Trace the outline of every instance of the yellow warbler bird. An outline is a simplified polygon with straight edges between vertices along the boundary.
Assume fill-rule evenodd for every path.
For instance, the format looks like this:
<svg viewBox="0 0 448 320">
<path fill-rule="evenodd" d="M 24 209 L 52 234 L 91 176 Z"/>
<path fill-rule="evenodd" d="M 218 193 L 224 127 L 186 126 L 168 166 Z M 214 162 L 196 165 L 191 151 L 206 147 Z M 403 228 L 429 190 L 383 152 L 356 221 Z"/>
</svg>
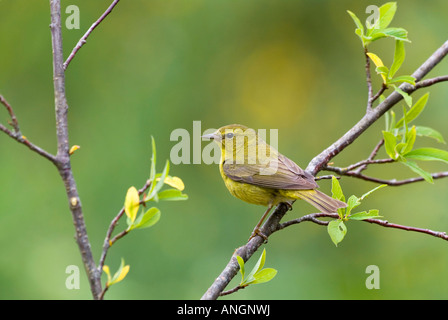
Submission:
<svg viewBox="0 0 448 320">
<path fill-rule="evenodd" d="M 255 228 L 251 238 L 256 234 L 266 237 L 260 233 L 259 228 L 271 209 L 282 202 L 290 205 L 294 200 L 303 199 L 323 213 L 336 213 L 338 208 L 347 207 L 346 203 L 333 198 L 317 190 L 318 186 L 312 175 L 301 169 L 298 165 L 262 140 L 254 130 L 242 125 L 235 124 L 222 127 L 212 134 L 202 136 L 202 138 L 212 139 L 221 146 L 220 172 L 226 186 L 232 195 L 246 202 L 259 205 L 267 206 L 268 208 Z"/>
</svg>

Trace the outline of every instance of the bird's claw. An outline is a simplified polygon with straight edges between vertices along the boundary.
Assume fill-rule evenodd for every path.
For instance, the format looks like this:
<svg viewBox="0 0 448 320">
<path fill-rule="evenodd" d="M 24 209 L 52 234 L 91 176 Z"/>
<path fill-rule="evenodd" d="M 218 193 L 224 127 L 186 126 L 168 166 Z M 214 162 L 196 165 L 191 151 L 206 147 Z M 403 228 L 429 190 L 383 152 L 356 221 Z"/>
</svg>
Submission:
<svg viewBox="0 0 448 320">
<path fill-rule="evenodd" d="M 258 235 L 259 236 L 264 239 L 264 243 L 267 243 L 268 241 L 268 236 L 267 236 L 262 232 L 261 231 L 259 228 L 255 228 L 250 237 L 248 240 L 249 241 L 253 238 Z"/>
</svg>

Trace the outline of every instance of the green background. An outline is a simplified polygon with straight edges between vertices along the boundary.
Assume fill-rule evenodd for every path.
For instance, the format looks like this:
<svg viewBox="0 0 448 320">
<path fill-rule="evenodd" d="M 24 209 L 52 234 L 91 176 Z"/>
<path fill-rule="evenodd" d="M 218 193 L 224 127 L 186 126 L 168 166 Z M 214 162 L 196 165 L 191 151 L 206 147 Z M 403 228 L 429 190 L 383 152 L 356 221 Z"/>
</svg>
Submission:
<svg viewBox="0 0 448 320">
<path fill-rule="evenodd" d="M 254 128 L 279 129 L 279 150 L 303 167 L 315 156 L 353 126 L 364 113 L 367 96 L 363 51 L 347 9 L 366 20 L 365 7 L 378 1 L 220 0 L 134 0 L 120 2 L 108 18 L 93 33 L 65 72 L 69 112 L 70 143 L 82 146 L 71 159 L 80 194 L 92 248 L 97 262 L 108 225 L 123 205 L 126 191 L 132 185 L 140 188 L 148 178 L 151 152 L 150 135 L 157 141 L 158 172 L 176 142 L 169 139 L 175 128 L 183 128 L 192 133 L 193 121 L 201 121 L 202 130 L 238 122 Z M 278 269 L 277 277 L 269 283 L 252 286 L 228 297 L 235 299 L 448 299 L 447 243 L 439 238 L 352 221 L 347 223 L 348 234 L 338 248 L 331 242 L 325 227 L 304 223 L 274 234 L 267 245 L 266 267 Z M 233 198 L 225 188 L 216 165 L 181 164 L 171 166 L 171 174 L 181 177 L 185 183 L 189 201 L 159 203 L 162 214 L 160 222 L 152 228 L 133 232 L 117 242 L 110 250 L 106 263 L 114 272 L 123 258 L 131 266 L 127 279 L 109 289 L 106 299 L 199 299 L 223 269 L 235 249 L 245 243 L 264 209 Z M 74 238 L 74 230 L 63 186 L 53 165 L 6 136 L 0 133 L 0 299 L 90 299 L 91 295 Z M 56 150 L 49 7 L 48 1 L 4 0 L 0 2 L 0 91 L 15 109 L 24 136 L 52 153 Z M 360 209 L 377 209 L 390 222 L 442 231 L 448 230 L 448 178 L 431 185 L 424 182 L 382 189 L 366 200 Z M 410 74 L 446 40 L 448 1 L 398 1 L 398 10 L 391 26 L 407 28 L 412 43 L 406 45 L 406 60 L 399 74 Z M 63 28 L 64 52 L 66 57 L 82 35 L 112 1 L 62 1 L 62 22 L 69 16 L 64 9 L 72 3 L 80 8 L 80 30 Z M 448 137 L 447 121 L 448 117 L 446 83 L 418 91 L 414 99 L 431 90 L 429 104 L 416 123 L 435 128 Z M 380 138 L 384 123 L 382 119 L 334 160 L 336 165 L 343 166 L 365 159 Z M 383 178 L 407 178 L 415 175 L 399 164 L 370 167 L 366 173 Z M 346 194 L 360 195 L 373 188 L 375 184 L 344 177 L 341 182 Z M 81 272 L 81 290 L 68 290 L 65 286 L 68 265 L 79 265 Z M 393 40 L 386 39 L 370 47 L 389 66 L 393 57 Z M 380 290 L 366 290 L 366 268 L 376 264 L 380 270 Z M 314 211 L 309 204 L 297 202 L 285 218 L 295 218 Z M 448 61 L 443 61 L 429 76 L 448 74 Z M 424 162 L 421 167 L 433 172 L 446 169 L 446 165 Z M 421 137 L 415 145 L 439 147 L 436 142 Z M 320 181 L 321 191 L 330 192 L 330 181 Z M 0 122 L 6 124 L 9 115 L 0 107 Z M 379 77 L 373 74 L 374 90 L 379 89 Z M 261 251 L 247 265 L 250 270 Z M 394 109 L 400 115 L 403 102 Z M 229 287 L 237 285 L 239 274 Z M 124 219 L 116 230 L 125 228 Z"/>
</svg>

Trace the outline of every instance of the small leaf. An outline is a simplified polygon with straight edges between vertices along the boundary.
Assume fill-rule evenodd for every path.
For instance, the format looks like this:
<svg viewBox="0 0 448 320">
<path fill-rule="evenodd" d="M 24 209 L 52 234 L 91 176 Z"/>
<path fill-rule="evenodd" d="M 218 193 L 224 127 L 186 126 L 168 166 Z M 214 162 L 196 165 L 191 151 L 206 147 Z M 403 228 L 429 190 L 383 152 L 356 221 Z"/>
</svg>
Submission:
<svg viewBox="0 0 448 320">
<path fill-rule="evenodd" d="M 379 29 L 384 29 L 388 27 L 391 22 L 392 21 L 397 9 L 397 5 L 396 2 L 390 2 L 383 5 L 379 8 L 380 15 L 377 23 Z"/>
<path fill-rule="evenodd" d="M 263 283 L 267 282 L 271 280 L 276 276 L 277 272 L 277 270 L 272 268 L 266 268 L 262 270 L 261 270 L 255 274 L 253 276 L 255 280 L 252 281 L 251 284 L 256 284 Z"/>
<path fill-rule="evenodd" d="M 263 251 L 259 259 L 254 267 L 248 275 L 246 279 L 244 280 L 244 284 L 249 284 L 253 282 L 254 280 L 254 275 L 263 268 L 265 261 L 266 250 L 264 248 Z"/>
<path fill-rule="evenodd" d="M 151 207 L 151 208 L 147 210 L 144 214 L 142 214 L 138 222 L 137 220 L 136 223 L 132 225 L 130 229 L 141 229 L 148 228 L 156 224 L 160 219 L 161 213 L 159 209 L 155 207 Z"/>
<path fill-rule="evenodd" d="M 158 197 L 159 201 L 161 200 L 170 201 L 188 200 L 188 195 L 184 194 L 180 191 L 176 189 L 166 189 L 168 190 L 164 190 L 158 193 Z"/>
<path fill-rule="evenodd" d="M 103 265 L 103 270 L 106 274 L 108 279 L 107 282 L 107 284 L 108 282 L 109 284 L 112 279 L 110 272 L 110 270 L 109 266 L 105 265 Z"/>
<path fill-rule="evenodd" d="M 427 103 L 429 97 L 429 93 L 427 93 L 419 99 L 410 109 L 406 114 L 406 121 L 408 124 L 419 116 L 424 109 Z M 397 128 L 401 127 L 403 124 L 405 119 L 403 118 L 399 120 L 395 126 Z"/>
<path fill-rule="evenodd" d="M 390 158 L 395 159 L 397 158 L 396 151 L 395 153 L 395 148 L 397 143 L 395 135 L 393 133 L 386 131 L 382 131 L 385 143 L 385 146 L 386 152 L 389 156 Z"/>
<path fill-rule="evenodd" d="M 399 69 L 401 66 L 405 58 L 405 54 L 404 43 L 405 42 L 398 40 L 395 41 L 395 46 L 394 59 L 389 72 L 389 78 L 393 78 L 395 74 Z"/>
<path fill-rule="evenodd" d="M 146 195 L 145 201 L 148 201 L 153 199 L 154 197 L 154 200 L 158 201 L 157 194 L 159 190 L 163 187 L 164 183 L 169 171 L 169 160 L 167 160 L 163 171 L 158 181 L 155 178 L 152 183 L 149 191 L 147 197 Z"/>
<path fill-rule="evenodd" d="M 351 17 L 355 23 L 355 24 L 357 27 L 356 31 L 355 29 L 355 34 L 357 34 L 361 40 L 363 44 L 363 46 L 365 45 L 364 40 L 364 27 L 358 17 L 352 12 L 348 10 L 347 11 L 348 13 Z"/>
<path fill-rule="evenodd" d="M 125 199 L 125 213 L 132 223 L 134 222 L 139 208 L 139 197 L 137 189 L 134 187 L 130 187 L 127 192 Z"/>
<path fill-rule="evenodd" d="M 339 182 L 337 178 L 333 176 L 332 179 L 332 187 L 331 191 L 332 193 L 332 197 L 335 199 L 341 200 L 341 201 L 345 202 L 345 197 L 343 193 L 342 189 Z"/>
<path fill-rule="evenodd" d="M 407 161 L 402 161 L 400 162 L 407 166 L 413 171 L 425 179 L 427 182 L 432 183 L 433 183 L 433 179 L 431 175 L 431 174 L 420 168 L 415 162 L 409 160 Z"/>
<path fill-rule="evenodd" d="M 401 83 L 405 82 L 415 86 L 415 82 L 416 80 L 414 77 L 406 75 L 402 75 L 404 76 L 399 76 L 392 79 L 389 79 L 388 82 L 389 84 L 396 83 Z"/>
<path fill-rule="evenodd" d="M 175 177 L 169 176 L 168 175 L 165 179 L 164 183 L 178 190 L 183 191 L 185 188 L 185 186 L 182 180 L 178 177 L 174 176 Z"/>
<path fill-rule="evenodd" d="M 436 130 L 429 127 L 417 126 L 416 127 L 416 132 L 417 136 L 422 136 L 432 138 L 436 140 L 437 142 L 446 144 L 446 143 L 443 137 L 440 132 L 436 131 Z"/>
<path fill-rule="evenodd" d="M 240 267 L 240 272 L 242 276 L 242 280 L 240 284 L 242 284 L 244 280 L 245 272 L 245 264 L 243 259 L 238 255 L 236 257 L 239 265 Z"/>
<path fill-rule="evenodd" d="M 435 148 L 420 148 L 411 151 L 405 154 L 405 158 L 408 159 L 420 160 L 427 161 L 441 161 L 447 163 L 448 163 L 448 153 L 447 151 Z"/>
<path fill-rule="evenodd" d="M 372 61 L 373 61 L 377 68 L 377 73 L 379 73 L 383 79 L 383 83 L 387 83 L 387 81 L 386 76 L 388 72 L 388 68 L 384 66 L 383 62 L 382 61 L 376 54 L 369 52 L 367 54 Z"/>
<path fill-rule="evenodd" d="M 356 213 L 350 215 L 348 218 L 352 220 L 360 220 L 371 219 L 380 218 L 383 216 L 378 215 L 379 211 L 380 210 L 373 209 L 368 212 L 365 211 Z"/>
<path fill-rule="evenodd" d="M 327 230 L 329 234 L 331 239 L 336 246 L 342 241 L 345 236 L 347 232 L 347 229 L 344 223 L 341 219 L 337 219 L 339 220 L 334 220 L 330 221 L 327 227 Z"/>
<path fill-rule="evenodd" d="M 414 145 L 416 137 L 416 128 L 414 125 L 405 135 L 406 143 L 406 147 L 402 150 L 402 154 L 406 154 L 411 151 Z"/>
<path fill-rule="evenodd" d="M 126 276 L 129 271 L 130 267 L 129 265 L 125 265 L 124 260 L 125 259 L 122 259 L 121 264 L 119 268 L 115 274 L 110 282 L 108 281 L 107 285 L 110 286 L 119 282 L 123 280 Z"/>
<path fill-rule="evenodd" d="M 386 29 L 380 29 L 382 30 L 378 32 L 378 35 L 389 37 L 391 37 L 395 39 L 395 40 L 399 40 L 408 42 L 412 42 L 407 38 L 407 33 L 408 33 L 405 29 L 401 28 L 388 28 Z"/>
</svg>

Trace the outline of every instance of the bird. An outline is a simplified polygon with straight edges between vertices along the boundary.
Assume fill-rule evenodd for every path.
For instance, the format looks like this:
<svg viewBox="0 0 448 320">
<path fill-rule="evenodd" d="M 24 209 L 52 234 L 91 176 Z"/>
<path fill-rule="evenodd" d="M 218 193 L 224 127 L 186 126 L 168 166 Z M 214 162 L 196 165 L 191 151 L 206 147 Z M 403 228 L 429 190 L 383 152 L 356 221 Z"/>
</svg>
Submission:
<svg viewBox="0 0 448 320">
<path fill-rule="evenodd" d="M 319 186 L 315 181 L 314 176 L 300 168 L 297 164 L 279 152 L 273 147 L 268 144 L 252 129 L 240 124 L 230 124 L 222 127 L 212 133 L 203 135 L 203 139 L 212 140 L 220 145 L 221 155 L 219 166 L 220 173 L 226 187 L 232 195 L 246 202 L 268 207 L 256 226 L 249 240 L 258 234 L 266 240 L 268 239 L 259 229 L 261 225 L 273 207 L 283 203 L 287 204 L 290 209 L 294 201 L 300 199 L 306 201 L 323 213 L 336 213 L 339 208 L 344 208 L 348 204 L 333 198 L 318 190 Z"/>
</svg>

